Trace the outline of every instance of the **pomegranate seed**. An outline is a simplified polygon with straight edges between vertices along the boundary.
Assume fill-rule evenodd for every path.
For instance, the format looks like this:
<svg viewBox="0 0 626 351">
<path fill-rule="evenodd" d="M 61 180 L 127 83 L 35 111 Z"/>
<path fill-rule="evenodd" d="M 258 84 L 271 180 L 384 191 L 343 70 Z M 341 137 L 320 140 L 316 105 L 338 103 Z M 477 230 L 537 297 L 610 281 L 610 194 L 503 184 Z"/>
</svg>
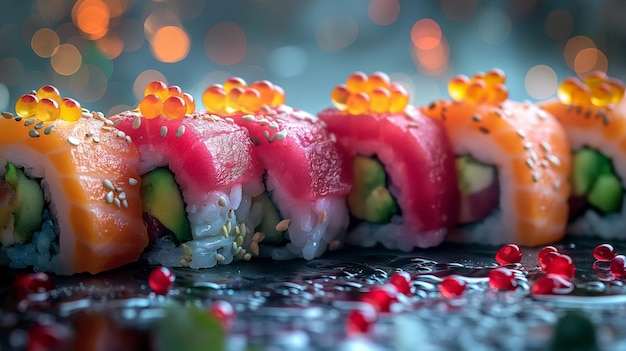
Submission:
<svg viewBox="0 0 626 351">
<path fill-rule="evenodd" d="M 558 252 L 557 248 L 553 246 L 544 246 L 546 247 L 542 248 L 538 254 L 538 260 L 540 264 L 542 270 L 546 270 L 550 263 L 554 257 Z"/>
<path fill-rule="evenodd" d="M 601 244 L 597 246 L 596 246 L 593 251 L 593 255 L 596 260 L 603 261 L 611 261 L 617 254 L 616 250 L 614 248 L 611 244 Z"/>
<path fill-rule="evenodd" d="M 496 254 L 495 259 L 500 264 L 510 264 L 517 263 L 521 262 L 522 256 L 522 251 L 517 244 L 509 244 L 500 248 Z"/>
<path fill-rule="evenodd" d="M 411 291 L 411 279 L 410 274 L 406 272 L 401 271 L 393 273 L 389 280 L 390 284 L 394 285 L 399 293 L 406 295 L 410 295 Z"/>
<path fill-rule="evenodd" d="M 397 301 L 397 297 L 398 291 L 394 285 L 390 284 L 384 284 L 375 286 L 369 291 L 363 294 L 360 299 L 361 302 L 364 302 L 369 304 L 376 309 L 377 312 L 385 313 L 390 311 L 392 304 Z"/>
<path fill-rule="evenodd" d="M 626 276 L 626 256 L 622 255 L 616 255 L 610 262 L 610 269 L 611 273 L 617 277 L 622 277 Z"/>
<path fill-rule="evenodd" d="M 24 300 L 31 294 L 44 293 L 48 292 L 54 288 L 53 282 L 48 274 L 44 273 L 31 273 L 18 276 L 13 285 L 15 295 L 18 300 Z"/>
<path fill-rule="evenodd" d="M 557 254 L 553 258 L 546 270 L 547 273 L 556 274 L 563 276 L 569 280 L 573 279 L 575 271 L 575 267 L 573 261 L 569 255 L 563 254 Z"/>
<path fill-rule="evenodd" d="M 491 287 L 498 290 L 515 290 L 517 286 L 517 282 L 514 275 L 513 271 L 504 267 L 500 267 L 493 270 L 489 273 L 489 280 L 488 282 Z"/>
<path fill-rule="evenodd" d="M 531 288 L 531 293 L 536 294 L 563 295 L 572 292 L 574 288 L 574 284 L 560 275 L 554 274 L 546 274 L 538 279 Z"/>
<path fill-rule="evenodd" d="M 439 290 L 442 295 L 446 298 L 452 299 L 462 296 L 466 288 L 466 281 L 462 280 L 452 277 L 447 277 L 442 280 L 439 286 Z"/>
<path fill-rule="evenodd" d="M 366 307 L 360 308 L 353 310 L 348 314 L 346 322 L 346 332 L 348 336 L 352 336 L 367 333 L 375 323 L 377 319 L 377 313 L 372 307 L 368 306 Z"/>
<path fill-rule="evenodd" d="M 175 280 L 175 276 L 173 272 L 169 269 L 165 267 L 159 267 L 152 270 L 149 275 L 148 281 L 150 286 L 155 293 L 160 295 L 164 295 L 168 293 Z"/>
<path fill-rule="evenodd" d="M 68 349 L 71 336 L 68 328 L 60 324 L 33 324 L 28 330 L 26 344 L 26 351 L 59 351 Z"/>
<path fill-rule="evenodd" d="M 228 331 L 232 326 L 234 319 L 235 311 L 232 305 L 227 301 L 221 301 L 221 300 L 213 303 L 210 308 L 209 312 L 220 321 L 224 330 Z"/>
</svg>

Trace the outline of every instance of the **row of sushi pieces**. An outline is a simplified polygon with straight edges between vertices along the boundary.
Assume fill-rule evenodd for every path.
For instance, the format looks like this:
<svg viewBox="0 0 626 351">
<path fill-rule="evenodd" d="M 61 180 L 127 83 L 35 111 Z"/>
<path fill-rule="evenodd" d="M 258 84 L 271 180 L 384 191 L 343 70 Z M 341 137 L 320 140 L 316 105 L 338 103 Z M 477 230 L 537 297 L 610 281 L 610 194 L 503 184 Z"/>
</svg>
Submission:
<svg viewBox="0 0 626 351">
<path fill-rule="evenodd" d="M 470 76 L 456 76 L 448 83 L 449 97 L 421 107 L 410 105 L 406 90 L 383 73 L 354 73 L 330 92 L 334 106 L 314 115 L 286 105 L 283 89 L 265 80 L 249 84 L 235 77 L 208 87 L 200 99 L 205 109 L 196 109 L 196 100 L 178 87 L 158 81 L 150 83 L 136 109 L 108 117 L 82 108 L 76 100 L 64 97 L 50 84 L 17 99 L 15 113 L 3 112 L 0 123 L 0 265 L 66 274 L 82 272 L 99 273 L 146 257 L 149 263 L 175 267 L 206 268 L 256 257 L 313 259 L 347 244 L 365 246 L 381 244 L 390 249 L 408 250 L 435 246 L 446 240 L 487 244 L 516 243 L 523 246 L 539 246 L 560 240 L 566 233 L 614 238 L 624 237 L 626 222 L 624 192 L 626 177 L 626 109 L 623 83 L 596 71 L 581 80 L 567 77 L 559 87 L 557 99 L 537 104 L 509 100 L 503 71 L 496 69 Z"/>
</svg>

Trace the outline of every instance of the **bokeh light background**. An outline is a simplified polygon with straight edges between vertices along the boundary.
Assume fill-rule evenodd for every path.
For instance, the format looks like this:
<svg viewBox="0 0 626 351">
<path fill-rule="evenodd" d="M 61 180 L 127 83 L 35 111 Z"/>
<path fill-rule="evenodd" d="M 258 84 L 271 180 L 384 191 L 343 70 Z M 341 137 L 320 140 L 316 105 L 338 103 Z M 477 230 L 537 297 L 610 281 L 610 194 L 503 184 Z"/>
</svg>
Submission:
<svg viewBox="0 0 626 351">
<path fill-rule="evenodd" d="M 455 74 L 471 74 L 497 67 L 507 72 L 510 97 L 517 100 L 543 100 L 554 96 L 559 80 L 599 69 L 618 79 L 626 78 L 626 0 L 518 0 L 496 1 L 460 0 L 168 0 L 42 0 L 30 1 L 2 0 L 0 6 L 0 110 L 13 110 L 16 98 L 47 83 L 56 85 L 64 96 L 75 97 L 86 107 L 109 115 L 135 106 L 148 82 L 158 79 L 180 86 L 199 100 L 204 89 L 231 76 L 239 76 L 250 82 L 266 78 L 285 89 L 288 103 L 314 113 L 330 105 L 330 90 L 354 71 L 384 71 L 407 88 L 415 105 L 426 104 L 435 99 L 447 97 L 447 81 Z"/>
</svg>

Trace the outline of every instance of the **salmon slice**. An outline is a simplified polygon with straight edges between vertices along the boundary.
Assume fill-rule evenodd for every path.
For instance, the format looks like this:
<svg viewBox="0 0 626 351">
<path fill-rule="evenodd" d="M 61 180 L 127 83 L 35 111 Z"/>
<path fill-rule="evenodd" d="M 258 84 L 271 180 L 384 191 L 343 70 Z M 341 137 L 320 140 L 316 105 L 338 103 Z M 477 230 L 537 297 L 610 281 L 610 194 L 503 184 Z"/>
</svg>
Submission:
<svg viewBox="0 0 626 351">
<path fill-rule="evenodd" d="M 81 272 L 96 273 L 115 268 L 137 260 L 149 240 L 141 216 L 142 207 L 140 202 L 137 166 L 139 158 L 136 148 L 124 134 L 111 126 L 111 122 L 101 116 L 84 114 L 78 121 L 72 122 L 59 119 L 45 123 L 34 118 L 15 117 L 4 112 L 0 122 L 0 166 L 10 162 L 25 170 L 27 176 L 40 180 L 59 235 L 59 260 L 53 269 L 58 274 L 71 274 Z"/>
<path fill-rule="evenodd" d="M 456 155 L 470 154 L 480 162 L 497 167 L 500 191 L 499 210 L 478 224 L 457 226 L 452 236 L 454 240 L 491 244 L 515 243 L 526 246 L 539 246 L 556 241 L 564 236 L 567 219 L 567 201 L 570 191 L 568 180 L 571 160 L 567 138 L 564 129 L 553 116 L 533 104 L 516 102 L 509 100 L 495 104 L 475 104 L 464 101 L 449 101 L 441 100 L 421 109 L 427 116 L 441 121 L 446 129 Z"/>
</svg>

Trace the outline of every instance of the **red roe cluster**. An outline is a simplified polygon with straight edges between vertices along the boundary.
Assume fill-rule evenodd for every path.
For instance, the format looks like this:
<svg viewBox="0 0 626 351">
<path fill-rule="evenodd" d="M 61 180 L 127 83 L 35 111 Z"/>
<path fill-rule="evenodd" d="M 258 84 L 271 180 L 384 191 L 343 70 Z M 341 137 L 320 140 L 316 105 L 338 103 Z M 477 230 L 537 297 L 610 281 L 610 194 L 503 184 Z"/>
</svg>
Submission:
<svg viewBox="0 0 626 351">
<path fill-rule="evenodd" d="M 192 114 L 195 110 L 196 106 L 194 98 L 189 94 L 182 91 L 180 87 L 176 86 L 167 86 L 163 81 L 153 81 L 146 86 L 143 99 L 138 103 L 138 109 L 144 118 L 151 119 L 163 116 L 169 119 L 181 119 L 187 114 Z"/>
<path fill-rule="evenodd" d="M 464 75 L 458 75 L 452 78 L 448 85 L 448 90 L 449 94 L 454 101 L 461 101 L 476 105 L 479 104 L 487 104 L 496 105 L 505 101 L 508 97 L 508 91 L 505 85 L 506 77 L 505 73 L 499 69 L 492 69 L 485 73 L 481 72 L 474 74 L 469 78 Z"/>
<path fill-rule="evenodd" d="M 396 113 L 403 112 L 408 104 L 409 100 L 407 91 L 399 84 L 391 81 L 387 74 L 380 72 L 374 72 L 368 76 L 362 72 L 355 72 L 349 76 L 345 83 L 334 88 L 331 93 L 331 102 L 341 111 L 346 111 L 351 114 L 355 115 L 367 113 Z"/>
<path fill-rule="evenodd" d="M 236 77 L 231 77 L 222 84 L 215 84 L 206 88 L 202 96 L 202 102 L 204 106 L 209 113 L 220 114 L 229 114 L 241 111 L 241 112 L 254 114 L 260 111 L 264 106 L 275 107 L 284 104 L 285 100 L 285 94 L 282 88 L 266 80 L 262 80 L 254 82 L 249 85 L 242 78 Z"/>
<path fill-rule="evenodd" d="M 573 77 L 565 78 L 558 87 L 557 94 L 561 102 L 568 105 L 605 107 L 610 104 L 616 104 L 620 102 L 624 96 L 625 88 L 622 81 L 612 78 L 607 77 L 605 73 L 600 71 L 594 71 L 586 76 L 582 81 Z"/>
<path fill-rule="evenodd" d="M 541 295 L 563 295 L 572 292 L 574 288 L 573 280 L 575 272 L 575 266 L 571 257 L 565 254 L 559 253 L 557 248 L 553 246 L 546 246 L 538 253 L 538 260 L 541 268 L 545 273 L 534 282 L 531 288 L 531 293 Z"/>
<path fill-rule="evenodd" d="M 16 102 L 15 109 L 18 116 L 24 118 L 34 117 L 44 122 L 54 121 L 60 118 L 65 121 L 76 121 L 82 116 L 82 109 L 80 104 L 74 99 L 61 96 L 58 89 L 51 85 L 44 85 L 36 91 L 21 96 Z"/>
</svg>

